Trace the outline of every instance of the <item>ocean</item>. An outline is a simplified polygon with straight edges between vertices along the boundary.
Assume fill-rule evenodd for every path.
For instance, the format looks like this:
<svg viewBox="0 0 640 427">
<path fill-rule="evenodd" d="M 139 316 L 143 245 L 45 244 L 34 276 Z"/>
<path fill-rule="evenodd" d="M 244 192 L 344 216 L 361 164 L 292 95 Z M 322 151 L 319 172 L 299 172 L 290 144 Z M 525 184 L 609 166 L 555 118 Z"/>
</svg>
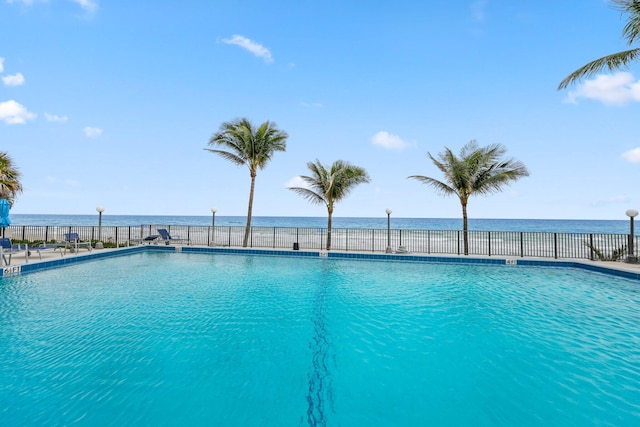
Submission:
<svg viewBox="0 0 640 427">
<path fill-rule="evenodd" d="M 629 220 L 572 220 L 562 219 L 558 220 L 544 219 L 479 219 L 469 218 L 469 229 L 476 231 L 509 231 L 574 233 L 629 234 Z M 102 215 L 102 226 L 176 225 L 208 226 L 212 224 L 212 216 L 167 216 L 145 215 Z M 46 226 L 90 226 L 98 224 L 98 215 L 47 215 L 11 214 L 12 225 L 19 226 L 25 225 Z M 462 218 L 395 218 L 391 216 L 391 229 L 416 230 L 462 230 Z M 307 228 L 327 228 L 327 217 L 283 217 L 253 216 L 251 226 Z M 333 217 L 333 228 L 368 229 L 387 229 L 387 216 L 383 217 Z M 215 216 L 215 226 L 245 226 L 246 216 Z"/>
</svg>

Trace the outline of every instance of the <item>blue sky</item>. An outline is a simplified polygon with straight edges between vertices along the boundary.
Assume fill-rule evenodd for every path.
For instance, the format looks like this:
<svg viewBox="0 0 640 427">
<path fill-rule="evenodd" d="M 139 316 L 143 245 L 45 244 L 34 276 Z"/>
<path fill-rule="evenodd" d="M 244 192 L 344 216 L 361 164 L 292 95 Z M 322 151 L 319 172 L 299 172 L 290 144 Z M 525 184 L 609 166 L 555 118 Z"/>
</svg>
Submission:
<svg viewBox="0 0 640 427">
<path fill-rule="evenodd" d="M 318 159 L 327 165 L 340 158 L 365 168 L 372 179 L 336 206 L 334 216 L 383 217 L 388 206 L 397 217 L 460 218 L 461 212 L 457 198 L 439 196 L 429 187 L 406 177 L 413 174 L 443 178 L 427 156 L 449 147 L 455 151 L 474 138 L 480 145 L 505 144 L 508 156 L 525 162 L 531 174 L 495 195 L 470 199 L 469 218 L 624 219 L 625 209 L 640 208 L 638 189 L 640 165 L 640 68 L 637 64 L 624 72 L 602 75 L 560 92 L 555 88 L 566 75 L 591 60 L 628 48 L 621 36 L 624 19 L 606 0 L 579 0 L 516 2 L 510 0 L 430 1 L 212 1 L 0 0 L 0 149 L 10 154 L 22 173 L 24 190 L 11 212 L 25 214 L 94 214 L 96 205 L 105 206 L 105 214 L 209 215 L 213 205 L 220 215 L 246 215 L 250 178 L 247 170 L 203 150 L 222 122 L 245 116 L 257 124 L 270 119 L 289 134 L 286 152 L 280 153 L 257 175 L 254 216 L 326 216 L 325 207 L 311 204 L 286 188 L 307 172 L 306 163 Z"/>
</svg>

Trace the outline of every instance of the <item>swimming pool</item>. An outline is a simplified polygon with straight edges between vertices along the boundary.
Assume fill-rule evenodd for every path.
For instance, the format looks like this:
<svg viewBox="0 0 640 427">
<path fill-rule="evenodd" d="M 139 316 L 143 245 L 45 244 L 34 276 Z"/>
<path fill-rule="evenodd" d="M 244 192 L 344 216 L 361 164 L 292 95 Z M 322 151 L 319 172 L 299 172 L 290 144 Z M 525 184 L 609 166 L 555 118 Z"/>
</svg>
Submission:
<svg viewBox="0 0 640 427">
<path fill-rule="evenodd" d="M 638 282 L 570 269 L 469 265 L 378 262 L 329 259 L 145 252 L 0 280 L 0 425 L 315 425 L 577 425 L 637 425 L 640 420 L 640 286 Z"/>
</svg>

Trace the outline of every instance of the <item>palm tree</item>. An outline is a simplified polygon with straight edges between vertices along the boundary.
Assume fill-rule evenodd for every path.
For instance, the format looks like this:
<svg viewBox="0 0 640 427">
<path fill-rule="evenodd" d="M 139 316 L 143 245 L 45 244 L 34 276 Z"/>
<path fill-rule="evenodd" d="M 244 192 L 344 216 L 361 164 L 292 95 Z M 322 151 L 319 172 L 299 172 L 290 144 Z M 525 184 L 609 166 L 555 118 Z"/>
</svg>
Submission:
<svg viewBox="0 0 640 427">
<path fill-rule="evenodd" d="M 530 175 L 524 164 L 512 159 L 502 159 L 507 150 L 501 145 L 497 144 L 484 147 L 479 147 L 476 141 L 472 140 L 461 148 L 458 158 L 447 146 L 443 153 L 439 153 L 436 159 L 428 152 L 429 157 L 440 171 L 444 174 L 445 180 L 441 181 L 434 178 L 418 175 L 413 175 L 408 177 L 432 186 L 443 195 L 457 195 L 462 207 L 463 220 L 464 254 L 468 256 L 468 225 L 467 206 L 470 196 L 477 194 L 482 195 L 501 191 L 503 186 L 522 177 Z"/>
<path fill-rule="evenodd" d="M 206 148 L 206 150 L 218 155 L 235 164 L 248 166 L 251 178 L 251 183 L 246 227 L 244 237 L 243 246 L 247 248 L 251 225 L 255 180 L 258 169 L 263 169 L 272 158 L 276 151 L 286 151 L 287 133 L 278 129 L 275 123 L 267 121 L 255 128 L 246 117 L 229 122 L 222 123 L 218 132 L 210 138 L 208 145 L 221 147 L 225 149 L 218 149 Z"/>
<path fill-rule="evenodd" d="M 593 61 L 585 65 L 572 73 L 563 80 L 558 86 L 558 90 L 564 89 L 571 84 L 581 80 L 582 78 L 591 76 L 606 69 L 612 71 L 626 67 L 632 62 L 640 58 L 640 48 L 632 49 L 612 54 Z M 627 40 L 627 44 L 630 45 L 637 41 L 640 36 L 640 0 L 612 0 L 615 5 L 614 7 L 624 13 L 629 15 L 623 30 L 623 37 Z"/>
<path fill-rule="evenodd" d="M 299 194 L 311 202 L 317 204 L 323 204 L 327 207 L 328 215 L 326 249 L 330 251 L 331 245 L 332 217 L 335 203 L 340 201 L 346 197 L 358 184 L 364 183 L 368 183 L 370 179 L 365 169 L 352 165 L 346 161 L 340 160 L 335 161 L 328 170 L 318 159 L 314 162 L 308 162 L 307 166 L 311 172 L 311 176 L 299 176 L 309 187 L 289 187 L 289 189 Z"/>
<path fill-rule="evenodd" d="M 3 198 L 7 199 L 10 205 L 13 206 L 16 195 L 22 192 L 23 190 L 20 180 L 21 175 L 19 171 L 15 166 L 11 158 L 7 152 L 0 152 L 0 199 Z"/>
</svg>

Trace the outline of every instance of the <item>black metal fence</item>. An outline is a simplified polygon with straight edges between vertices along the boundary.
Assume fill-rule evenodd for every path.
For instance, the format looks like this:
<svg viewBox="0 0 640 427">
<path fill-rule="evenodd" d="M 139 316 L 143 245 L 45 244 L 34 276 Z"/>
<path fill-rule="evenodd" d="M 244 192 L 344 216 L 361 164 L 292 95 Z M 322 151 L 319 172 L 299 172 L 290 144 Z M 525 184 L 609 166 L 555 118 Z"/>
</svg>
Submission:
<svg viewBox="0 0 640 427">
<path fill-rule="evenodd" d="M 497 256 L 621 260 L 632 254 L 628 253 L 629 235 L 623 234 L 488 231 L 468 231 L 468 255 Z M 241 226 L 205 226 L 161 225 L 157 224 L 134 226 L 11 226 L 5 230 L 6 236 L 18 241 L 34 244 L 45 241 L 63 241 L 65 233 L 78 233 L 82 240 L 101 241 L 118 247 L 143 243 L 145 237 L 158 234 L 157 229 L 167 229 L 173 238 L 189 239 L 192 245 L 242 247 L 245 227 Z M 385 252 L 388 246 L 395 252 L 459 255 L 464 255 L 464 232 L 460 230 L 332 229 L 331 249 L 341 251 L 374 252 Z M 258 248 L 297 248 L 304 250 L 326 250 L 327 228 L 251 227 L 247 247 Z M 634 248 L 638 247 L 638 238 L 634 237 Z"/>
</svg>

